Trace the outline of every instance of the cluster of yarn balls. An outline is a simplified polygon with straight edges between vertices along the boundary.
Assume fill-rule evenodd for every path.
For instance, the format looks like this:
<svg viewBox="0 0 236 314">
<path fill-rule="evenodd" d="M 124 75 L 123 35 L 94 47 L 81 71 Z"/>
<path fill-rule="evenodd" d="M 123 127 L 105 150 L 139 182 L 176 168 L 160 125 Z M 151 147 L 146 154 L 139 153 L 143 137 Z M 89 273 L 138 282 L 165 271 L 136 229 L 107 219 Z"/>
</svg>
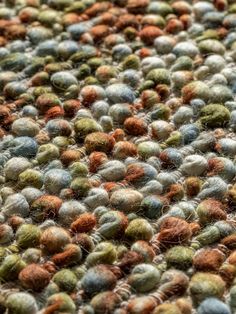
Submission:
<svg viewBox="0 0 236 314">
<path fill-rule="evenodd" d="M 17 314 L 74 314 L 236 314 L 236 163 L 236 5 L 235 0 L 115 0 L 111 1 L 89 0 L 3 0 L 0 4 L 0 313 Z"/>
</svg>

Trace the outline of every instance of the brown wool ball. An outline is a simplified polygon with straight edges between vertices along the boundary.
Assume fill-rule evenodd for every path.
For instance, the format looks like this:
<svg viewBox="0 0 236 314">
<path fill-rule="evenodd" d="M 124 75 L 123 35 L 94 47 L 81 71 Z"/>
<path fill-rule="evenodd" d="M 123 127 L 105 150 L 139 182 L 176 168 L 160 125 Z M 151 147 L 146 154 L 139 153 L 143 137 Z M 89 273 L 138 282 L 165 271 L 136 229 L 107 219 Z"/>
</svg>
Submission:
<svg viewBox="0 0 236 314">
<path fill-rule="evenodd" d="M 49 284 L 51 277 L 50 273 L 41 266 L 36 264 L 31 264 L 27 266 L 19 273 L 19 279 L 21 284 L 25 289 L 29 289 L 38 292 L 42 290 Z"/>
<path fill-rule="evenodd" d="M 145 296 L 141 296 L 143 297 L 138 297 L 131 300 L 128 304 L 128 313 L 131 314 L 140 314 L 138 313 L 147 314 L 152 313 L 152 312 L 156 306 L 156 302 L 154 298 L 149 298 Z"/>
<path fill-rule="evenodd" d="M 235 233 L 233 234 L 232 234 L 226 237 L 221 240 L 221 244 L 225 245 L 227 248 L 232 249 L 230 250 L 236 249 L 236 233 Z"/>
<path fill-rule="evenodd" d="M 24 39 L 26 34 L 26 27 L 22 24 L 19 24 L 15 25 L 10 25 L 6 28 L 4 36 L 9 40 L 11 40 Z"/>
<path fill-rule="evenodd" d="M 59 118 L 63 118 L 64 114 L 64 110 L 60 106 L 57 106 L 53 107 L 46 111 L 45 116 L 45 118 L 46 122 L 52 119 Z"/>
<path fill-rule="evenodd" d="M 81 158 L 81 153 L 78 151 L 73 149 L 69 149 L 63 152 L 62 153 L 60 157 L 61 161 L 62 161 L 63 165 L 68 166 L 72 163 L 72 162 L 77 161 Z"/>
<path fill-rule="evenodd" d="M 115 130 L 112 135 L 116 142 L 123 141 L 124 141 L 125 135 L 125 131 L 124 133 L 123 129 L 119 129 L 119 128 Z"/>
<path fill-rule="evenodd" d="M 191 231 L 189 224 L 184 220 L 179 218 L 172 217 L 168 217 L 161 223 L 159 235 L 158 233 L 157 238 L 157 239 L 163 247 L 167 248 L 177 244 L 182 244 L 187 243 L 190 239 L 192 234 Z"/>
<path fill-rule="evenodd" d="M 52 262 L 57 266 L 61 267 L 65 267 L 76 264 L 81 261 L 82 255 L 81 247 L 75 244 L 69 244 L 65 246 L 63 252 L 59 253 L 56 254 L 52 256 Z"/>
<path fill-rule="evenodd" d="M 115 308 L 120 305 L 119 304 L 120 300 L 118 295 L 114 292 L 110 291 L 105 291 L 107 292 L 102 292 L 93 297 L 92 301 L 91 299 L 91 304 L 95 311 L 95 313 L 105 313 L 110 314 L 114 313 Z"/>
<path fill-rule="evenodd" d="M 235 277 L 236 273 L 236 266 L 234 265 L 228 264 L 226 263 L 221 266 L 219 270 L 219 274 L 224 281 L 227 285 L 228 286 L 232 285 L 232 283 Z"/>
<path fill-rule="evenodd" d="M 192 197 L 196 196 L 200 191 L 202 182 L 201 181 L 198 177 L 189 177 L 185 179 L 184 186 L 187 196 L 191 198 Z"/>
<path fill-rule="evenodd" d="M 235 251 L 231 253 L 227 259 L 227 261 L 228 263 L 236 266 L 236 251 Z"/>
<path fill-rule="evenodd" d="M 19 226 L 23 224 L 25 221 L 22 217 L 14 215 L 15 216 L 11 216 L 8 220 L 8 223 L 12 228 L 15 232 L 17 230 Z"/>
<path fill-rule="evenodd" d="M 180 20 L 176 19 L 172 18 L 174 19 L 170 19 L 167 24 L 165 28 L 165 31 L 168 33 L 172 34 L 176 34 L 184 29 L 183 23 Z"/>
<path fill-rule="evenodd" d="M 142 41 L 146 44 L 152 44 L 155 39 L 156 38 L 164 34 L 163 33 L 163 32 L 159 27 L 155 26 L 146 26 L 140 31 L 139 35 Z"/>
<path fill-rule="evenodd" d="M 107 155 L 105 153 L 101 152 L 92 152 L 89 156 L 89 168 L 90 172 L 95 173 L 101 165 L 108 161 Z"/>
<path fill-rule="evenodd" d="M 65 114 L 65 116 L 70 118 L 74 116 L 79 109 L 81 104 L 80 105 L 80 101 L 75 99 L 71 99 L 73 100 L 68 100 L 64 102 L 63 107 Z"/>
<path fill-rule="evenodd" d="M 86 233 L 90 231 L 95 227 L 96 223 L 96 218 L 93 214 L 89 213 L 85 213 L 83 214 L 82 214 L 72 223 L 70 227 L 73 232 L 84 233 Z"/>
<path fill-rule="evenodd" d="M 138 29 L 139 25 L 139 23 L 135 15 L 131 14 L 124 14 L 120 16 L 119 17 L 115 25 L 119 31 L 126 28 L 130 26 L 136 29 Z"/>
<path fill-rule="evenodd" d="M 201 271 L 211 272 L 212 271 L 218 271 L 225 258 L 223 253 L 216 249 L 211 249 L 206 248 L 201 250 L 196 253 L 193 259 L 193 266 L 194 266 L 196 270 Z"/>
<path fill-rule="evenodd" d="M 133 143 L 126 141 L 120 141 L 116 143 L 113 150 L 113 157 L 119 159 L 124 159 L 128 157 L 133 157 L 137 155 L 137 147 Z"/>
<path fill-rule="evenodd" d="M 111 3 L 107 2 L 98 2 L 91 5 L 87 10 L 86 9 L 84 13 L 90 17 L 90 18 L 102 13 L 107 12 L 107 10 L 111 7 Z"/>
<path fill-rule="evenodd" d="M 125 131 L 129 134 L 133 135 L 134 136 L 141 136 L 147 133 L 148 127 L 147 129 L 147 124 L 142 120 L 134 117 L 130 117 L 125 120 L 124 125 Z"/>
<path fill-rule="evenodd" d="M 129 252 L 125 253 L 121 260 L 119 261 L 117 266 L 124 272 L 129 272 L 135 265 L 140 264 L 143 260 L 143 256 L 140 254 L 134 251 L 127 251 Z"/>
<path fill-rule="evenodd" d="M 226 220 L 227 216 L 225 211 L 225 207 L 220 201 L 213 199 L 206 199 L 199 204 L 196 210 L 197 212 L 200 224 L 204 225 L 210 223 L 212 223 L 219 220 Z"/>
<path fill-rule="evenodd" d="M 93 132 L 86 136 L 85 141 L 84 141 L 86 149 L 88 153 L 92 153 L 94 151 L 99 151 L 107 153 L 109 153 L 112 149 L 115 143 L 115 142 L 112 136 L 102 132 Z"/>
<path fill-rule="evenodd" d="M 40 240 L 40 243 L 45 251 L 49 252 L 50 253 L 54 253 L 61 252 L 65 246 L 71 242 L 71 238 L 69 234 L 65 229 L 58 227 L 53 226 L 48 228 L 43 232 L 43 233 Z"/>
<path fill-rule="evenodd" d="M 72 243 L 77 244 L 82 250 L 84 255 L 85 253 L 86 255 L 94 249 L 94 244 L 91 238 L 88 234 L 84 233 L 77 233 L 72 239 Z"/>
<path fill-rule="evenodd" d="M 172 202 L 173 201 L 180 201 L 184 196 L 184 190 L 182 185 L 180 184 L 172 184 L 169 188 L 168 192 L 166 193 L 165 197 Z"/>
<path fill-rule="evenodd" d="M 100 41 L 109 34 L 110 30 L 109 32 L 109 27 L 106 25 L 97 25 L 95 26 L 90 29 L 90 33 L 92 36 L 95 42 L 99 42 Z"/>
<path fill-rule="evenodd" d="M 46 219 L 47 218 L 52 218 L 56 217 L 60 208 L 62 204 L 62 200 L 59 197 L 51 195 L 42 195 L 33 202 L 31 206 L 31 210 L 36 221 L 41 221 Z"/>
</svg>

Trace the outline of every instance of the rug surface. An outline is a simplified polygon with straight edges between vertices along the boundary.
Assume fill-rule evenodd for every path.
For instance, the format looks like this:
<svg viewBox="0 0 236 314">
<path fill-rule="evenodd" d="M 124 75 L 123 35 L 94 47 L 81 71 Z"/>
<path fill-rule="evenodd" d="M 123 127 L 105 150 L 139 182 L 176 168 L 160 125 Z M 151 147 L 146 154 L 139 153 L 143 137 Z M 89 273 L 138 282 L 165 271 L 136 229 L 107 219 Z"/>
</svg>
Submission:
<svg viewBox="0 0 236 314">
<path fill-rule="evenodd" d="M 84 0 L 0 0 L 0 314 L 76 314 L 236 314 L 236 158 L 236 0 L 120 0 L 106 1 Z"/>
</svg>

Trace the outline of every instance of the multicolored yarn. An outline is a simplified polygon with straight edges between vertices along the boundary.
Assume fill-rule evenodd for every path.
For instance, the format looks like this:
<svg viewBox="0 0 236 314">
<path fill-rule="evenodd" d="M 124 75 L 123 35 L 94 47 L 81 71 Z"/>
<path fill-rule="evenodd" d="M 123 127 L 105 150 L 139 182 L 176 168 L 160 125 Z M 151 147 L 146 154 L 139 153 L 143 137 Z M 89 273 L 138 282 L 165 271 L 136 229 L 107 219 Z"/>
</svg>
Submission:
<svg viewBox="0 0 236 314">
<path fill-rule="evenodd" d="M 236 4 L 233 0 L 3 0 L 0 4 L 0 313 L 11 314 L 195 314 L 232 314 L 236 312 L 236 185 L 235 181 L 236 131 Z"/>
</svg>

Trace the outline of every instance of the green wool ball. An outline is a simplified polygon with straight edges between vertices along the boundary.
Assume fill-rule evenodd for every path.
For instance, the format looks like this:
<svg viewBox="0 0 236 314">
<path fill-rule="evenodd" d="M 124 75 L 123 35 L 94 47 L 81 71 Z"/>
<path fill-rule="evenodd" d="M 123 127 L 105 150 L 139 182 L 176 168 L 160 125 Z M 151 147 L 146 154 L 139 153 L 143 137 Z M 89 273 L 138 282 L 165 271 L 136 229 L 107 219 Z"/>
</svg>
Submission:
<svg viewBox="0 0 236 314">
<path fill-rule="evenodd" d="M 43 185 L 43 174 L 39 171 L 32 169 L 27 169 L 19 175 L 19 179 L 18 181 L 20 186 L 23 188 L 28 186 L 40 189 Z"/>
<path fill-rule="evenodd" d="M 192 261 L 194 253 L 194 250 L 188 247 L 182 246 L 174 246 L 168 250 L 165 257 L 166 257 L 167 266 L 170 268 L 171 267 L 178 268 L 176 269 L 185 270 L 192 266 Z"/>
<path fill-rule="evenodd" d="M 102 127 L 93 119 L 89 118 L 84 118 L 77 120 L 74 125 L 74 127 L 76 135 L 77 140 L 82 140 L 89 134 L 93 132 L 97 132 L 102 131 Z"/>
<path fill-rule="evenodd" d="M 161 68 L 159 69 L 154 69 L 150 71 L 147 75 L 146 79 L 149 80 L 153 81 L 156 84 L 164 84 L 169 85 L 171 84 L 170 75 L 169 71 L 165 69 Z"/>
<path fill-rule="evenodd" d="M 70 292 L 74 291 L 76 287 L 77 283 L 78 280 L 76 276 L 71 270 L 67 269 L 62 269 L 54 275 L 52 279 L 57 285 L 60 289 L 61 291 Z"/>
<path fill-rule="evenodd" d="M 38 313 L 38 307 L 36 301 L 33 296 L 28 293 L 22 292 L 16 292 L 9 295 L 6 300 L 6 304 L 5 304 L 9 314 L 34 314 Z"/>
<path fill-rule="evenodd" d="M 35 225 L 29 224 L 22 224 L 18 229 L 16 233 L 16 240 L 17 244 L 20 248 L 25 249 L 31 247 L 37 247 L 39 244 L 40 238 L 42 233 L 39 227 Z"/>
<path fill-rule="evenodd" d="M 0 267 L 0 282 L 10 281 L 15 280 L 17 279 L 18 275 L 22 269 L 26 266 L 26 263 L 22 260 L 20 256 L 16 254 L 14 254 L 6 256 L 2 263 Z"/>
<path fill-rule="evenodd" d="M 189 287 L 191 296 L 194 302 L 194 303 L 198 304 L 202 302 L 204 300 L 209 297 L 213 297 L 221 299 L 222 298 L 225 291 L 225 283 L 222 278 L 218 275 L 209 273 L 197 272 L 191 279 Z"/>
<path fill-rule="evenodd" d="M 125 235 L 129 238 L 135 241 L 138 240 L 144 240 L 148 241 L 152 238 L 153 234 L 153 229 L 146 219 L 138 218 L 133 220 L 129 223 L 129 224 L 125 232 Z"/>
<path fill-rule="evenodd" d="M 205 127 L 211 128 L 222 127 L 226 126 L 230 119 L 230 113 L 228 109 L 222 105 L 218 104 L 209 104 L 201 109 L 199 122 Z"/>
</svg>

